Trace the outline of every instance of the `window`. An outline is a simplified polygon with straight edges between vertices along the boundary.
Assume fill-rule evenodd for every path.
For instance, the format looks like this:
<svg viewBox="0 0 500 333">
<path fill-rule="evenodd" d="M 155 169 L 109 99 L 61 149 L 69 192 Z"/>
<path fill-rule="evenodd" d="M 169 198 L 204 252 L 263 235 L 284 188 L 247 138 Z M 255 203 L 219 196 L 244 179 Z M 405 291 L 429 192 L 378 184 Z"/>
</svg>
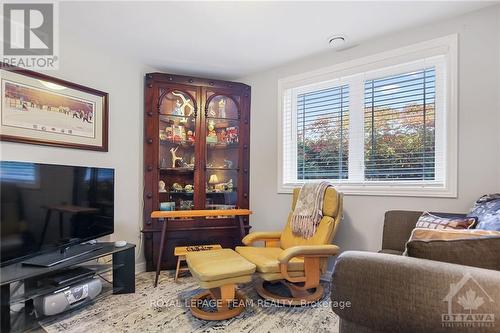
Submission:
<svg viewBox="0 0 500 333">
<path fill-rule="evenodd" d="M 348 179 L 348 123 L 349 119 L 348 106 L 349 90 L 347 85 L 303 93 L 297 96 L 297 178 L 302 180 L 313 179 Z"/>
<path fill-rule="evenodd" d="M 319 180 L 330 180 L 346 194 L 367 194 L 456 197 L 456 36 L 450 36 L 338 65 L 327 69 L 280 80 L 279 84 L 280 98 L 278 192 L 286 192 L 308 181 Z"/>
<path fill-rule="evenodd" d="M 365 97 L 365 179 L 382 181 L 393 180 L 435 180 L 435 67 L 365 81 L 364 91 Z"/>
<path fill-rule="evenodd" d="M 37 166 L 33 163 L 18 162 L 8 161 L 3 161 L 0 165 L 0 179 L 4 182 L 10 182 L 18 184 L 29 185 L 37 185 L 38 179 L 38 170 Z"/>
</svg>

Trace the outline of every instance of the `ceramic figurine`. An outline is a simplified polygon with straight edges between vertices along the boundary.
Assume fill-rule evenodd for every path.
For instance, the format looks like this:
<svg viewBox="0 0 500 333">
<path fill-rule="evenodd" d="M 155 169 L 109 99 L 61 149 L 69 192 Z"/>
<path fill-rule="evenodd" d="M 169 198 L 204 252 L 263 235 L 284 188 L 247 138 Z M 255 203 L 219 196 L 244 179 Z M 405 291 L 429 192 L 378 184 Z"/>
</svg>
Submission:
<svg viewBox="0 0 500 333">
<path fill-rule="evenodd" d="M 172 168 L 174 168 L 178 165 L 182 165 L 182 157 L 177 156 L 176 153 L 179 147 L 174 148 L 176 149 L 172 148 L 170 150 L 172 157 Z M 176 162 L 179 161 L 179 163 Z"/>
<path fill-rule="evenodd" d="M 184 114 L 181 108 L 182 105 L 180 101 L 178 100 L 176 100 L 176 104 L 172 113 L 174 115 L 179 116 L 183 116 Z"/>
<path fill-rule="evenodd" d="M 231 169 L 233 165 L 233 162 L 229 160 L 224 159 L 224 168 Z"/>
<path fill-rule="evenodd" d="M 162 168 L 163 169 L 168 167 L 167 160 L 166 158 L 162 158 L 160 164 L 160 168 Z"/>
<path fill-rule="evenodd" d="M 215 123 L 213 120 L 209 120 L 207 127 L 208 131 L 208 134 L 206 139 L 207 143 L 217 143 L 217 135 L 215 129 Z"/>
<path fill-rule="evenodd" d="M 195 142 L 195 138 L 194 134 L 192 130 L 188 130 L 186 136 L 187 134 L 187 141 L 191 143 L 194 143 Z"/>
<path fill-rule="evenodd" d="M 232 191 L 234 186 L 232 179 L 230 179 L 226 184 L 227 189 L 228 191 Z"/>
<path fill-rule="evenodd" d="M 160 180 L 159 183 L 159 192 L 166 192 L 166 185 L 164 181 Z"/>
<path fill-rule="evenodd" d="M 182 184 L 181 186 L 179 183 L 173 183 L 172 186 L 172 190 L 178 192 L 182 192 L 183 190 Z"/>
<path fill-rule="evenodd" d="M 184 190 L 185 192 L 190 193 L 194 192 L 194 186 L 190 184 L 186 184 L 188 185 L 185 185 Z"/>
<path fill-rule="evenodd" d="M 190 104 L 190 99 L 186 99 L 184 95 L 181 93 L 172 92 L 172 95 L 178 97 L 182 100 L 182 104 L 178 99 L 176 102 L 176 106 L 173 113 L 174 115 L 183 116 L 190 116 L 192 115 L 194 111 L 194 107 Z M 186 110 L 186 106 L 189 110 L 187 113 Z M 185 119 L 182 121 L 186 122 L 187 120 Z"/>
<path fill-rule="evenodd" d="M 225 99 L 221 99 L 218 104 L 218 117 L 221 118 L 226 118 L 226 110 L 225 112 L 226 101 Z"/>
</svg>

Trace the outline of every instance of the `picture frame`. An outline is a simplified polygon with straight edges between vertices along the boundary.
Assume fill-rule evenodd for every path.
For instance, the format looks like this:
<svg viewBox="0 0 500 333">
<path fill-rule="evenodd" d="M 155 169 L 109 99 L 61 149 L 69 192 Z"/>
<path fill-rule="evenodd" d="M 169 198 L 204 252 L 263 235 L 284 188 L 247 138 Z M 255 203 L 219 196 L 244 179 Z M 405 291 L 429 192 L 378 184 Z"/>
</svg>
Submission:
<svg viewBox="0 0 500 333">
<path fill-rule="evenodd" d="M 108 93 L 36 72 L 8 65 L 0 62 L 0 91 L 1 95 L 0 106 L 0 140 L 4 141 L 42 145 L 108 152 Z"/>
</svg>

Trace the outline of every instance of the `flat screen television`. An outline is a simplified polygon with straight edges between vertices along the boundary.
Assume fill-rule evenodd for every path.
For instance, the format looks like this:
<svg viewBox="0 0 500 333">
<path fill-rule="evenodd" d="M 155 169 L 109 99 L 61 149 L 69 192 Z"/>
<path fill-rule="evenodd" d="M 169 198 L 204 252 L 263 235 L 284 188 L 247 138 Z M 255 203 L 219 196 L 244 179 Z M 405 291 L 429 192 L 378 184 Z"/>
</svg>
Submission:
<svg viewBox="0 0 500 333">
<path fill-rule="evenodd" d="M 114 233 L 114 169 L 104 168 L 42 164 L 11 161 L 0 161 L 1 228 L 0 232 L 1 240 L 0 248 L 1 266 L 17 262 L 37 255 L 73 245 Z"/>
</svg>

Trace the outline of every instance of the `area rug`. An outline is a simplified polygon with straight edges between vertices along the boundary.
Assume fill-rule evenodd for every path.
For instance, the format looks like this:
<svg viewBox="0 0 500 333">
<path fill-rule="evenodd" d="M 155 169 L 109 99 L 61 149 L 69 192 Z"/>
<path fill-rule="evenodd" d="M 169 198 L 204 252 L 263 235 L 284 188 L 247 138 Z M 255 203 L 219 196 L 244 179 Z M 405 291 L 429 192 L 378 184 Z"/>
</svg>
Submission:
<svg viewBox="0 0 500 333">
<path fill-rule="evenodd" d="M 153 287 L 154 272 L 148 272 L 137 275 L 136 280 L 136 290 L 135 294 L 115 295 L 109 295 L 81 309 L 73 311 L 65 315 L 41 323 L 43 329 L 50 333 L 68 332 L 72 333 L 129 332 L 308 332 L 338 332 L 338 318 L 333 312 L 328 302 L 329 289 L 328 284 L 324 283 L 325 291 L 324 299 L 312 306 L 300 307 L 278 306 L 262 300 L 256 293 L 250 283 L 240 288 L 247 296 L 249 305 L 243 313 L 236 317 L 225 321 L 205 321 L 194 318 L 186 306 L 186 302 L 194 295 L 201 291 L 192 277 L 180 278 L 176 284 L 170 274 L 163 272 L 157 288 Z"/>
</svg>

